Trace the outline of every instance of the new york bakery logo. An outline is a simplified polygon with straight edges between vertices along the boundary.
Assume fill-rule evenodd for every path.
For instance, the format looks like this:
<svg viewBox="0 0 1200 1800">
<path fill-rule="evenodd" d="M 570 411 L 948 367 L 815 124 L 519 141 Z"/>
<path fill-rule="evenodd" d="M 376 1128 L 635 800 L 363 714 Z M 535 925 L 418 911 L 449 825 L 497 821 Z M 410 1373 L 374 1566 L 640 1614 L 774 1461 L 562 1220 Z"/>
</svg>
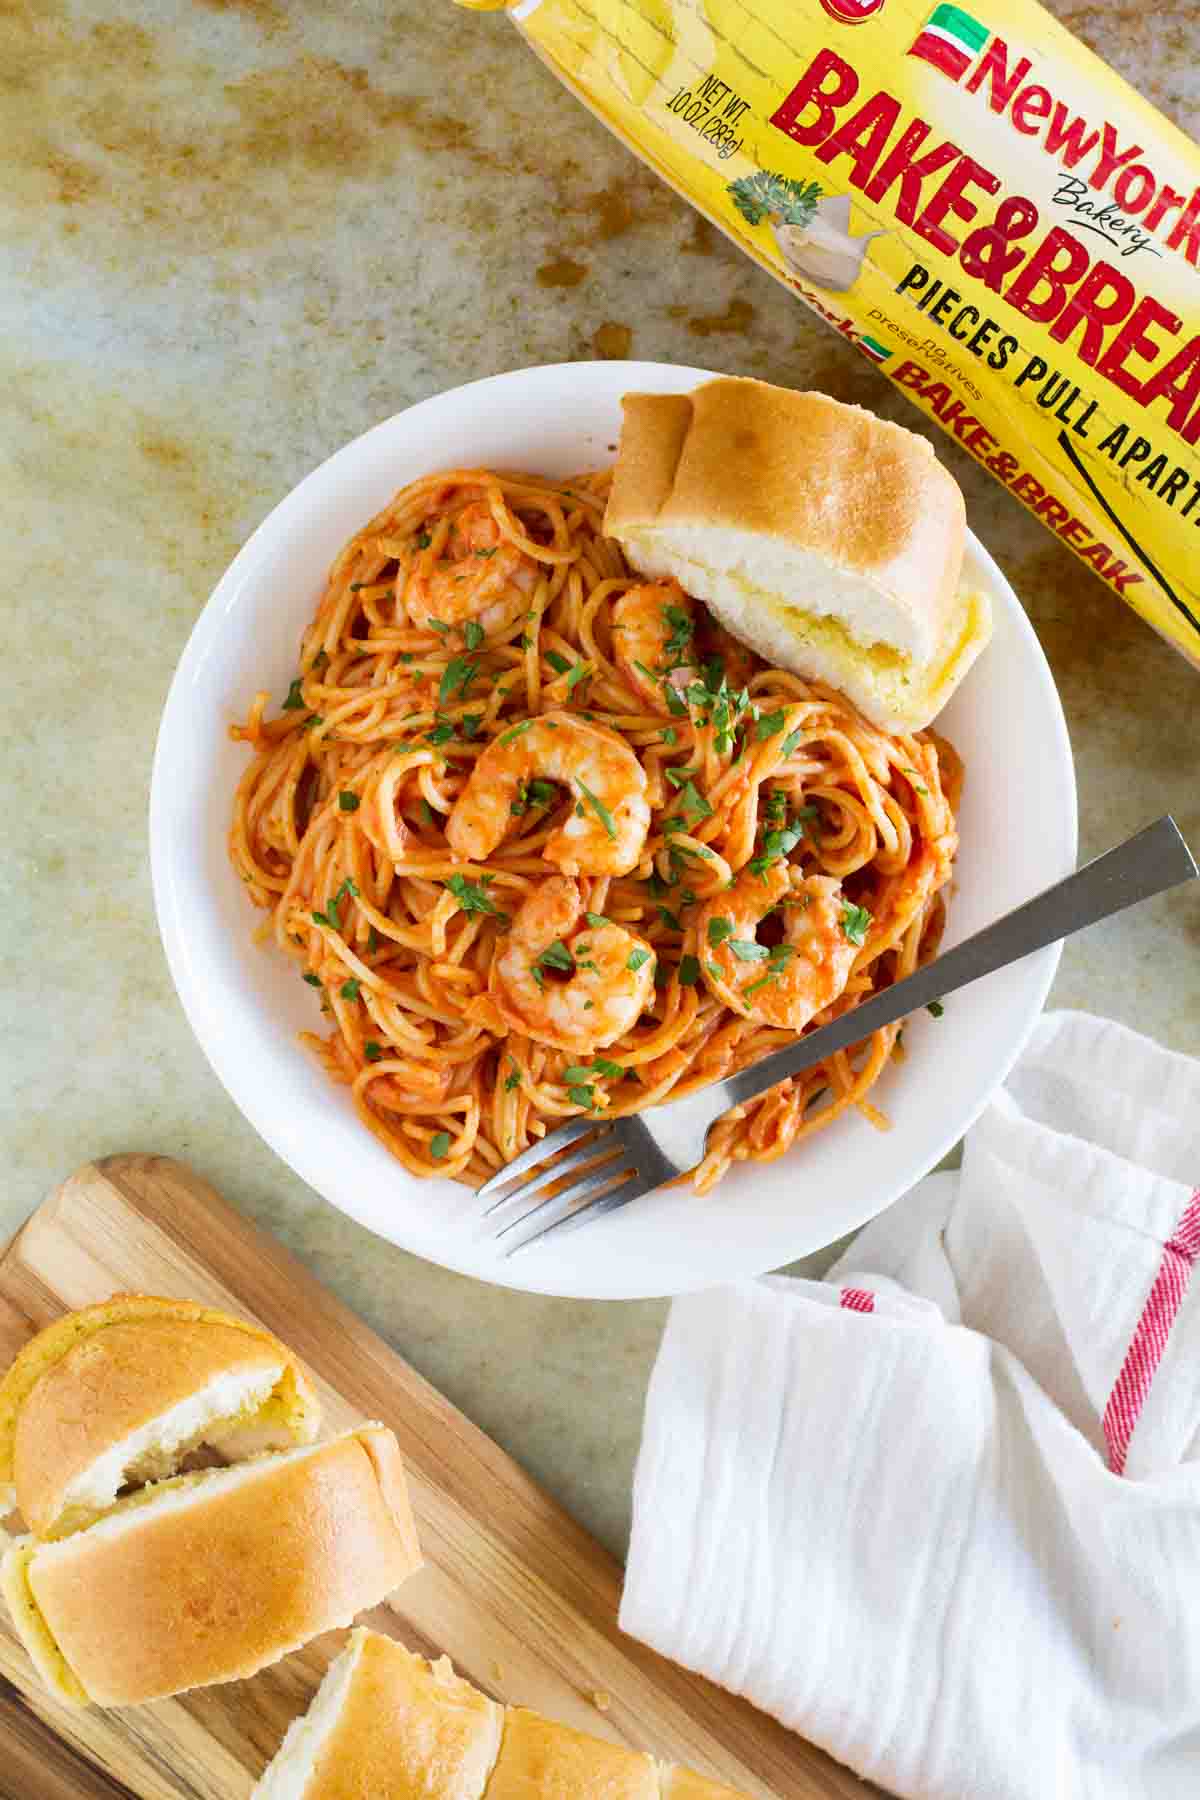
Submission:
<svg viewBox="0 0 1200 1800">
<path fill-rule="evenodd" d="M 1120 262 L 1178 252 L 1194 267 L 1200 267 L 1200 186 L 1177 188 L 1149 164 L 1142 146 L 1105 118 L 1097 124 L 1057 97 L 1029 56 L 1007 42 L 1000 31 L 948 0 L 942 0 L 930 13 L 905 54 L 928 65 L 1006 120 L 1024 138 L 1037 141 L 1055 166 L 1052 204 L 1063 224 L 1102 241 Z M 867 97 L 856 69 L 830 48 L 822 48 L 770 118 L 770 123 L 827 165 L 846 159 L 849 183 L 875 202 L 894 192 L 897 216 L 950 255 L 960 244 L 940 223 L 945 212 L 971 219 L 984 196 L 1001 192 L 1002 179 L 949 139 L 937 145 L 932 122 L 903 114 L 901 101 L 885 89 Z M 947 172 L 948 202 L 933 229 L 925 230 L 918 193 Z M 886 0 L 820 0 L 843 23 L 865 23 Z M 1007 204 L 1012 238 L 1027 237 L 1039 219 L 1032 199 L 1013 200 Z M 1103 303 L 1112 312 L 1113 298 L 1105 293 Z"/>
</svg>

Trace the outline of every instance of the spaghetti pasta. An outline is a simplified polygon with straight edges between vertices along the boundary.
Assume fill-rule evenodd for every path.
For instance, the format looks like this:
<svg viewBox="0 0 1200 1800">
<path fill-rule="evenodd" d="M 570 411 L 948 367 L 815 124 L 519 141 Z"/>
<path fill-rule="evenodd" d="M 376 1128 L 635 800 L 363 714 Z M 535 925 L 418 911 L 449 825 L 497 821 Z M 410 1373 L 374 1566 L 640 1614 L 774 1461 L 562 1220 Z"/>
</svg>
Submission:
<svg viewBox="0 0 1200 1800">
<path fill-rule="evenodd" d="M 731 1073 L 792 1039 L 801 1020 L 790 997 L 805 948 L 787 908 L 819 895 L 842 937 L 835 992 L 810 992 L 811 1025 L 821 1025 L 935 953 L 955 846 L 959 759 L 934 733 L 892 737 L 867 725 L 840 693 L 769 666 L 724 635 L 680 590 L 646 589 L 602 530 L 608 474 L 558 482 L 527 475 L 460 469 L 408 485 L 340 553 L 303 641 L 299 674 L 276 717 L 261 692 L 232 734 L 254 752 L 236 793 L 229 853 L 253 903 L 271 913 L 265 931 L 319 993 L 327 1029 L 303 1037 L 333 1079 L 348 1086 L 360 1119 L 412 1173 L 480 1182 L 539 1136 L 582 1111 L 614 1116 L 664 1101 Z M 899 1044 L 892 1026 L 721 1118 L 692 1180 L 705 1192 L 739 1159 L 771 1160 L 852 1108 L 884 1126 L 868 1095 Z M 740 940 L 718 910 L 766 873 L 783 898 Z M 527 942 L 524 999 L 508 987 Z"/>
</svg>

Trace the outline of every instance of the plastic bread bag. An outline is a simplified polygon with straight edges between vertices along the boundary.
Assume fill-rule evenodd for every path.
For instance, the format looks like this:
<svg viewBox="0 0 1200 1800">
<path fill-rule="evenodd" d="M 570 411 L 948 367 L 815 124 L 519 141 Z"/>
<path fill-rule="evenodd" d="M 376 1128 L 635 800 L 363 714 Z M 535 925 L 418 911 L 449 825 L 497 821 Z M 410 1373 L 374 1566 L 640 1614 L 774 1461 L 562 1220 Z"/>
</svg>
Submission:
<svg viewBox="0 0 1200 1800">
<path fill-rule="evenodd" d="M 560 79 L 648 165 L 875 363 L 1176 648 L 1200 666 L 1200 151 L 1032 0 L 927 6 L 919 0 L 516 0 L 510 20 Z"/>
</svg>

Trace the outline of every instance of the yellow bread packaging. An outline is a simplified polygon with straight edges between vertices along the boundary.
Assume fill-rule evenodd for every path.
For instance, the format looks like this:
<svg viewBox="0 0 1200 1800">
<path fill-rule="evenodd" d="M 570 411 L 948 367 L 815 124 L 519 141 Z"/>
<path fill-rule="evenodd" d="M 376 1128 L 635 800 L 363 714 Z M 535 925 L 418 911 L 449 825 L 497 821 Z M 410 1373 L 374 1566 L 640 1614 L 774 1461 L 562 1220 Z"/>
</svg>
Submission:
<svg viewBox="0 0 1200 1800">
<path fill-rule="evenodd" d="M 508 16 L 546 63 L 635 153 L 866 356 L 1183 654 L 1200 663 L 1200 150 L 1031 0 L 970 0 L 967 6 L 907 0 L 517 0 Z"/>
</svg>

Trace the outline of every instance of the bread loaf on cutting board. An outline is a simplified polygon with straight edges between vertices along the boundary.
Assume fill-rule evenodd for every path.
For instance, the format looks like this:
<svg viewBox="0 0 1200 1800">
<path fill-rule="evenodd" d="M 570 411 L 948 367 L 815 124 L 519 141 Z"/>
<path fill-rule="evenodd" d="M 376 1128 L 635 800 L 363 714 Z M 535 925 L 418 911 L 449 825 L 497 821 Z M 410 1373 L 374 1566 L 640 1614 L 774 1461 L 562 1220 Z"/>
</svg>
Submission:
<svg viewBox="0 0 1200 1800">
<path fill-rule="evenodd" d="M 120 1295 L 57 1320 L 22 1349 L 0 1386 L 0 1474 L 33 1532 L 12 1542 L 0 1565 L 0 1583 L 18 1634 L 49 1691 L 68 1704 L 131 1705 L 250 1675 L 381 1601 L 422 1564 L 402 1463 L 393 1432 L 369 1423 L 318 1445 L 319 1402 L 295 1356 L 270 1333 L 209 1308 L 146 1296 Z M 225 1466 L 186 1467 L 196 1457 Z"/>
<path fill-rule="evenodd" d="M 677 1765 L 659 1765 L 653 1757 L 590 1736 L 521 1708 L 502 1708 L 454 1672 L 445 1658 L 432 1665 L 381 1634 L 359 1628 L 329 1669 L 306 1714 L 291 1725 L 279 1750 L 254 1790 L 252 1800 L 464 1800 L 502 1800 L 746 1800 L 737 1791 Z"/>
<path fill-rule="evenodd" d="M 311 1442 L 320 1428 L 320 1406 L 311 1383 L 293 1353 L 269 1333 L 243 1320 L 196 1303 L 123 1293 L 101 1303 L 63 1315 L 26 1344 L 0 1383 L 0 1497 L 9 1510 L 15 1503 L 32 1533 L 53 1538 L 85 1526 L 114 1504 L 127 1488 L 173 1476 L 204 1458 L 231 1463 L 259 1453 Z"/>
</svg>

